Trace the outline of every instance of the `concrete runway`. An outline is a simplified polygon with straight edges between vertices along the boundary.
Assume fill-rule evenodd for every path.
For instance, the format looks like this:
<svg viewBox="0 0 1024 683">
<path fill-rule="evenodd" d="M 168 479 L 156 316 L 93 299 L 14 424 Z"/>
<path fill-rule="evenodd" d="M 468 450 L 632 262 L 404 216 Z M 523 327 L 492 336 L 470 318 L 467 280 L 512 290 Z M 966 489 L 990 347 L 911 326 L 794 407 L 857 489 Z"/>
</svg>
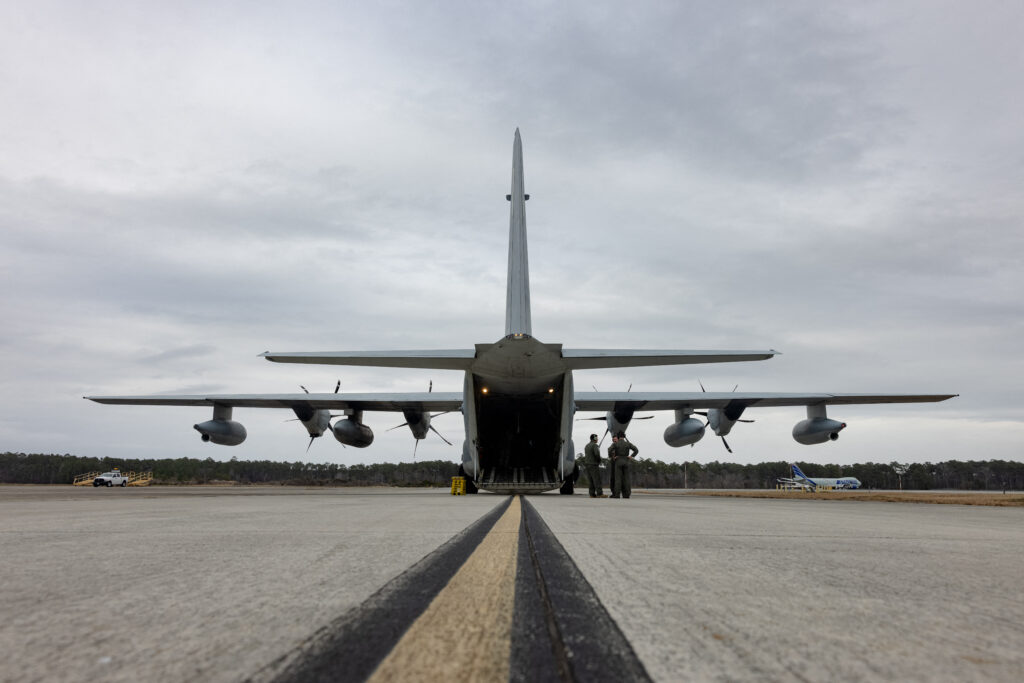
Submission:
<svg viewBox="0 0 1024 683">
<path fill-rule="evenodd" d="M 511 530 L 519 506 L 507 509 L 508 497 L 489 495 L 454 497 L 437 490 L 216 487 L 127 489 L 1 486 L 0 491 L 0 649 L 0 681 L 160 680 L 185 681 L 295 680 L 294 670 L 335 630 L 353 629 L 359 615 L 400 613 L 388 606 L 402 581 L 425 590 L 428 569 L 450 578 L 460 566 L 476 568 L 451 581 L 452 587 L 475 577 L 495 588 L 494 611 L 507 612 L 513 582 L 517 604 L 512 617 L 484 627 L 470 609 L 437 608 L 468 589 L 440 590 L 430 617 L 454 620 L 470 639 L 478 629 L 498 628 L 516 660 L 524 639 L 544 630 L 542 609 L 535 610 L 536 628 L 519 606 L 523 578 L 533 574 L 523 535 Z M 572 617 L 591 609 L 609 618 L 609 631 L 594 630 L 593 643 L 609 643 L 621 633 L 639 668 L 654 680 L 993 680 L 1024 681 L 1024 602 L 1019 579 L 1024 553 L 1024 510 L 1014 508 L 802 500 L 735 499 L 636 493 L 629 501 L 548 495 L 525 497 L 523 508 L 538 514 L 529 538 L 540 583 L 547 583 L 546 603 L 556 613 L 547 625 L 569 652 L 562 662 L 579 681 L 601 678 L 582 668 L 586 634 L 574 640 Z M 405 664 L 395 653 L 376 678 L 431 680 L 430 661 Z M 559 577 L 551 546 L 567 553 L 578 579 Z M 459 539 L 469 559 L 432 561 Z M 406 634 L 440 631 L 425 615 Z M 445 653 L 413 642 L 406 651 L 434 650 L 435 664 L 446 665 Z M 526 676 L 513 660 L 509 678 Z M 551 680 L 567 677 L 551 664 Z M 490 527 L 473 524 L 490 512 Z M 548 640 L 533 649 L 550 651 Z"/>
</svg>

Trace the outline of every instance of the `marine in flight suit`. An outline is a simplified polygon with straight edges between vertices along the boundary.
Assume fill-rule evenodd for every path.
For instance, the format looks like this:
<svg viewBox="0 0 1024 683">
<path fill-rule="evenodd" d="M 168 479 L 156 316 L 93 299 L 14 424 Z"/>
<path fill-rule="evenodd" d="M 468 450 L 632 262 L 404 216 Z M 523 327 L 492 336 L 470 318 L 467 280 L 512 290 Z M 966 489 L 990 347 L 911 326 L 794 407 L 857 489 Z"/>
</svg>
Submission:
<svg viewBox="0 0 1024 683">
<path fill-rule="evenodd" d="M 613 458 L 614 450 L 614 445 L 618 437 L 613 434 L 611 442 L 607 450 L 608 463 L 609 477 L 610 477 L 609 486 L 612 492 L 614 498 L 615 486 L 615 471 Z"/>
<path fill-rule="evenodd" d="M 634 456 L 638 454 L 639 449 L 627 440 L 624 433 L 620 432 L 611 449 L 613 453 L 613 467 L 615 471 L 615 481 L 611 498 L 629 498 L 631 494 L 630 479 L 630 469 Z"/>
<path fill-rule="evenodd" d="M 599 467 L 601 460 L 597 434 L 591 434 L 589 442 L 585 448 L 585 452 L 584 462 L 589 482 L 589 494 L 591 498 L 604 496 L 601 483 L 601 475 Z"/>
</svg>

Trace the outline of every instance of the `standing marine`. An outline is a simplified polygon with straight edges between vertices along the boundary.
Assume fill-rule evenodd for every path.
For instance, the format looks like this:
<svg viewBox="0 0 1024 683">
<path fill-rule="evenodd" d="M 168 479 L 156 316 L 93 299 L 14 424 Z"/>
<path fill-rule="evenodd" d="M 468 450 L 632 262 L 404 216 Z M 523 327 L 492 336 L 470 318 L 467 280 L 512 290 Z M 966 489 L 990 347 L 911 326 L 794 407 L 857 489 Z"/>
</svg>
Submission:
<svg viewBox="0 0 1024 683">
<path fill-rule="evenodd" d="M 629 498 L 631 494 L 630 479 L 630 469 L 634 456 L 638 454 L 639 449 L 626 439 L 624 432 L 620 431 L 617 439 L 611 447 L 615 477 L 611 498 Z"/>
<path fill-rule="evenodd" d="M 617 435 L 612 435 L 611 442 L 607 450 L 609 477 L 609 487 L 614 495 L 616 476 L 614 465 L 614 451 L 615 443 L 618 439 Z"/>
<path fill-rule="evenodd" d="M 589 442 L 585 448 L 584 464 L 589 482 L 589 494 L 591 498 L 604 497 L 601 482 L 600 464 L 601 460 L 597 434 L 591 434 Z"/>
</svg>

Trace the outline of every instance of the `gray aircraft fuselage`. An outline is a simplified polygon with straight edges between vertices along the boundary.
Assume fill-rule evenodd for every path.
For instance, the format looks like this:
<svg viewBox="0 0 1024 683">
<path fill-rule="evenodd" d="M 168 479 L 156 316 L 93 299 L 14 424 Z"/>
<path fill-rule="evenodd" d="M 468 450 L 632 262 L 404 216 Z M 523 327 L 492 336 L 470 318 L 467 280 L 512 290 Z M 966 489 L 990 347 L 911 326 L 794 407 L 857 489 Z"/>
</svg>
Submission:
<svg viewBox="0 0 1024 683">
<path fill-rule="evenodd" d="M 463 455 L 463 467 L 482 487 L 491 490 L 523 491 L 556 489 L 565 478 L 573 473 L 575 462 L 571 432 L 574 414 L 572 374 L 561 355 L 561 345 L 544 344 L 526 334 L 512 334 L 493 344 L 477 344 L 477 358 L 465 375 L 463 411 L 466 433 Z"/>
</svg>

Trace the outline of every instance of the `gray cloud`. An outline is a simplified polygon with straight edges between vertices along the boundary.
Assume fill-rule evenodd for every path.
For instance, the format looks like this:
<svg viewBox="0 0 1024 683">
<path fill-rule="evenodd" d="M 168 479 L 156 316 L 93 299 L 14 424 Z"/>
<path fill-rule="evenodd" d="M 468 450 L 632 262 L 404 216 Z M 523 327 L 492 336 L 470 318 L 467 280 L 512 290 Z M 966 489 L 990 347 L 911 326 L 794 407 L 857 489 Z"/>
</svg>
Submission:
<svg viewBox="0 0 1024 683">
<path fill-rule="evenodd" d="M 876 3 L 854 7 L 653 2 L 627 6 L 586 3 L 337 6 L 323 3 L 239 8 L 230 5 L 80 8 L 56 2 L 0 11 L 0 85 L 9 96 L 0 118 L 0 262 L 4 405 L 0 441 L 6 449 L 104 455 L 304 458 L 302 432 L 272 411 L 247 411 L 250 439 L 237 449 L 202 448 L 190 427 L 206 411 L 97 406 L 79 399 L 84 394 L 291 391 L 299 384 L 356 391 L 460 390 L 458 374 L 280 366 L 256 358 L 264 350 L 454 348 L 495 340 L 502 332 L 511 130 L 520 125 L 524 136 L 535 332 L 542 340 L 584 347 L 780 348 L 785 354 L 762 364 L 580 373 L 579 387 L 695 390 L 698 377 L 718 389 L 801 391 L 954 391 L 962 397 L 943 405 L 851 408 L 843 440 L 820 450 L 796 446 L 787 434 L 800 411 L 765 411 L 732 438 L 734 457 L 710 442 L 677 452 L 662 445 L 660 419 L 635 427 L 647 454 L 662 458 L 871 460 L 1018 457 L 1021 400 L 1011 379 L 1021 373 L 1022 175 L 1020 9 Z M 377 445 L 357 453 L 319 442 L 310 457 L 346 462 L 408 458 L 412 440 L 379 415 Z M 458 450 L 428 441 L 418 457 L 456 457 Z M 460 438 L 457 416 L 438 426 L 450 438 Z"/>
</svg>

